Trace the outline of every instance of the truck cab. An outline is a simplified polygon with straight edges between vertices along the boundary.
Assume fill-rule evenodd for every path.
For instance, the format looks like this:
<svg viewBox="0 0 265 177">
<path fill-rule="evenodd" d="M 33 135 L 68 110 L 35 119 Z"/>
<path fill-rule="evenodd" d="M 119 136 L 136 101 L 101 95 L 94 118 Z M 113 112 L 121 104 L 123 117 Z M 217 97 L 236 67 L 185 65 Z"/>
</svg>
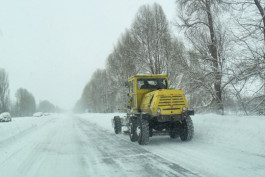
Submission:
<svg viewBox="0 0 265 177">
<path fill-rule="evenodd" d="M 180 117 L 185 112 L 190 115 L 194 114 L 194 112 L 188 108 L 188 104 L 183 91 L 180 89 L 169 89 L 168 79 L 167 75 L 136 75 L 128 79 L 129 95 L 129 106 L 130 112 L 134 114 L 138 114 L 143 113 L 148 114 L 152 117 L 159 116 L 164 116 L 165 118 L 169 116 Z"/>
<path fill-rule="evenodd" d="M 132 113 L 139 113 L 141 112 L 140 108 L 144 95 L 150 92 L 160 89 L 168 89 L 168 79 L 166 75 L 136 75 L 129 78 L 127 83 L 127 87 L 129 87 L 129 107 Z"/>
</svg>

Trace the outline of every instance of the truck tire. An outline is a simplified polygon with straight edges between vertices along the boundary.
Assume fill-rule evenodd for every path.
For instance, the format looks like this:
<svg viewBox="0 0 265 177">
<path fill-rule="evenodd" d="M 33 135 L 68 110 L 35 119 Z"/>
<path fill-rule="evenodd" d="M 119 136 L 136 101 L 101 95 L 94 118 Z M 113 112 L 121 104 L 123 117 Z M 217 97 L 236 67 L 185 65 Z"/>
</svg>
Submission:
<svg viewBox="0 0 265 177">
<path fill-rule="evenodd" d="M 191 120 L 190 116 L 187 116 L 182 123 L 180 134 L 180 137 L 182 141 L 190 141 L 193 137 L 194 133 L 194 129 L 192 120 Z"/>
<path fill-rule="evenodd" d="M 179 137 L 179 136 L 177 132 L 176 128 L 170 128 L 169 130 L 169 134 L 170 138 L 175 139 Z"/>
<path fill-rule="evenodd" d="M 121 132 L 121 120 L 119 116 L 115 116 L 114 119 L 114 128 L 115 134 L 120 134 Z"/>
<path fill-rule="evenodd" d="M 138 136 L 136 131 L 137 129 L 137 119 L 130 119 L 130 140 L 133 142 L 138 141 L 139 136 Z"/>
<path fill-rule="evenodd" d="M 141 116 L 138 122 L 139 122 L 137 129 L 138 137 L 139 135 L 138 142 L 141 145 L 147 145 L 149 142 L 149 124 L 148 120 L 142 118 L 142 114 Z"/>
</svg>

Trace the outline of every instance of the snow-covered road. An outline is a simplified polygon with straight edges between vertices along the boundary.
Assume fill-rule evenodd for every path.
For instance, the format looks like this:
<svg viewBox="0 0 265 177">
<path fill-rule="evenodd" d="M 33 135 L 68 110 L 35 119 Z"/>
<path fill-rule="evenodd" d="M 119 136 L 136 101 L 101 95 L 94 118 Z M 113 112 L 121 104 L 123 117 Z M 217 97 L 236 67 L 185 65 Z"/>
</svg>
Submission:
<svg viewBox="0 0 265 177">
<path fill-rule="evenodd" d="M 137 144 L 129 141 L 121 135 L 116 135 L 112 132 L 97 125 L 85 117 L 70 115 L 58 115 L 54 114 L 47 117 L 42 117 L 14 118 L 12 122 L 0 124 L 0 176 L 7 177 L 72 177 L 99 176 L 190 176 L 200 176 L 200 174 L 192 172 L 192 170 L 188 170 L 181 165 L 168 160 Z M 166 145 L 163 150 L 168 151 Z M 160 145 L 158 148 L 162 148 Z"/>
</svg>

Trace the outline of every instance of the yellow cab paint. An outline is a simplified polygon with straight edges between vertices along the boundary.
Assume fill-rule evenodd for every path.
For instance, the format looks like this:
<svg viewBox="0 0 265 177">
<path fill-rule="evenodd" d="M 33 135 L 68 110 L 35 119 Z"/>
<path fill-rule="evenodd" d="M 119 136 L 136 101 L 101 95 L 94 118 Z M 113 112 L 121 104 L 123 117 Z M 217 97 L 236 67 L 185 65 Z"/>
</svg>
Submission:
<svg viewBox="0 0 265 177">
<path fill-rule="evenodd" d="M 167 75 L 137 75 L 133 76 L 128 79 L 129 87 L 129 105 L 131 109 L 131 112 L 136 114 L 140 112 L 144 112 L 150 114 L 148 115 L 156 116 L 157 114 L 157 109 L 161 109 L 160 115 L 170 115 L 181 114 L 182 112 L 183 107 L 184 107 L 188 108 L 188 104 L 186 100 L 185 96 L 182 90 L 178 89 L 169 89 L 168 83 L 168 79 Z M 139 79 L 165 79 L 167 84 L 165 89 L 140 89 L 137 81 Z"/>
</svg>

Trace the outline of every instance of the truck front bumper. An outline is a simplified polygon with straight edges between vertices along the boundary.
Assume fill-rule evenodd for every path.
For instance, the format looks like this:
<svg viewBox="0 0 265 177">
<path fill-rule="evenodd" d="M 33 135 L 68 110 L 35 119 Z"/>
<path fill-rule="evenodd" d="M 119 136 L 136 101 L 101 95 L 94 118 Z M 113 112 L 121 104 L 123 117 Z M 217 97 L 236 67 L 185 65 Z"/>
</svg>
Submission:
<svg viewBox="0 0 265 177">
<path fill-rule="evenodd" d="M 194 115 L 194 110 L 188 110 L 182 113 L 182 114 L 166 115 L 159 115 L 156 117 L 158 122 L 171 122 L 180 121 L 186 118 L 188 114 L 188 116 L 190 115 Z"/>
</svg>

